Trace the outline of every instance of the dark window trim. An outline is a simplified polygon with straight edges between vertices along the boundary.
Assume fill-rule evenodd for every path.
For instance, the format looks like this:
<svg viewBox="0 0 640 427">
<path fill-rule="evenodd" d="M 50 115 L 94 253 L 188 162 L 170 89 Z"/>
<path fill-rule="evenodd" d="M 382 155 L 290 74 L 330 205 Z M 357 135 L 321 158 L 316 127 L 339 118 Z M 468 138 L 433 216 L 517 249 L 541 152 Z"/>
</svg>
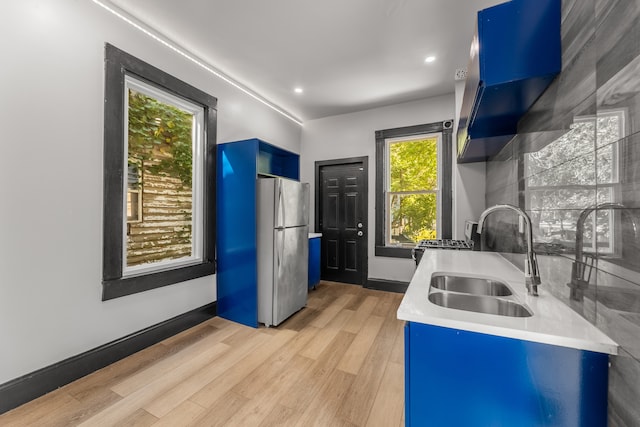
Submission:
<svg viewBox="0 0 640 427">
<path fill-rule="evenodd" d="M 375 241 L 375 256 L 406 258 L 411 258 L 411 248 L 385 246 L 385 221 L 384 178 L 386 174 L 385 165 L 385 139 L 433 133 L 442 133 L 442 151 L 441 155 L 442 177 L 441 208 L 441 226 L 442 234 L 439 238 L 451 238 L 452 232 L 452 120 L 447 121 L 381 130 L 375 132 L 376 150 L 376 202 L 375 220 L 376 224 Z"/>
<path fill-rule="evenodd" d="M 215 190 L 217 99 L 141 60 L 107 43 L 105 47 L 105 92 L 104 125 L 103 264 L 103 301 L 205 276 L 215 274 Z M 124 99 L 125 75 L 131 75 L 163 90 L 202 106 L 205 111 L 204 167 L 203 210 L 203 261 L 199 264 L 125 278 L 122 277 L 123 230 L 123 181 L 126 170 L 124 163 Z"/>
</svg>

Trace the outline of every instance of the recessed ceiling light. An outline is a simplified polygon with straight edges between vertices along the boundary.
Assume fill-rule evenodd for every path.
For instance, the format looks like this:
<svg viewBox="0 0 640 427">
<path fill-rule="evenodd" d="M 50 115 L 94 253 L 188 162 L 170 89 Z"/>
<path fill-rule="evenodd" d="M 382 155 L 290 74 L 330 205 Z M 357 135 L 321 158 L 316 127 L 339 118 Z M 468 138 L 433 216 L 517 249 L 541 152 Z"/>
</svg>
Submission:
<svg viewBox="0 0 640 427">
<path fill-rule="evenodd" d="M 303 93 L 303 89 L 300 87 L 296 87 L 294 90 L 295 93 L 299 94 Z"/>
<path fill-rule="evenodd" d="M 427 63 L 431 63 L 435 61 L 436 59 L 436 57 L 434 56 L 429 56 L 425 58 L 425 62 Z"/>
</svg>

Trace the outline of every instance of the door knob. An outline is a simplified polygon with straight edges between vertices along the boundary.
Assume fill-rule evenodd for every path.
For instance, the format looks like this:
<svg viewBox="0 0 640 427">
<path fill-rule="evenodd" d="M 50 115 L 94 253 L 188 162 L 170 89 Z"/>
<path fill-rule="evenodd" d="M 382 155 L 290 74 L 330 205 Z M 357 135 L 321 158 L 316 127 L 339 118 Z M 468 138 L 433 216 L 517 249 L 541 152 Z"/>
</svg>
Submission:
<svg viewBox="0 0 640 427">
<path fill-rule="evenodd" d="M 359 236 L 363 236 L 363 232 L 362 231 L 358 231 L 357 235 Z"/>
</svg>

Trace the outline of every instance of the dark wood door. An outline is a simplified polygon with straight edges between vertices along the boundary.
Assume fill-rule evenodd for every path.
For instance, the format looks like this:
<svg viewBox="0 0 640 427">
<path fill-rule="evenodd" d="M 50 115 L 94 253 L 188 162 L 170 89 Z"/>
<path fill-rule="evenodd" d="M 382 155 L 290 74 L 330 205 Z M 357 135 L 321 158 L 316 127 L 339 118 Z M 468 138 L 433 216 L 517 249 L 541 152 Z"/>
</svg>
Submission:
<svg viewBox="0 0 640 427">
<path fill-rule="evenodd" d="M 367 243 L 366 168 L 363 162 L 345 164 L 325 165 L 319 167 L 319 210 L 317 214 L 319 218 L 319 230 L 322 234 L 321 245 L 321 278 L 326 280 L 357 284 L 364 284 L 366 280 L 367 250 Z"/>
</svg>

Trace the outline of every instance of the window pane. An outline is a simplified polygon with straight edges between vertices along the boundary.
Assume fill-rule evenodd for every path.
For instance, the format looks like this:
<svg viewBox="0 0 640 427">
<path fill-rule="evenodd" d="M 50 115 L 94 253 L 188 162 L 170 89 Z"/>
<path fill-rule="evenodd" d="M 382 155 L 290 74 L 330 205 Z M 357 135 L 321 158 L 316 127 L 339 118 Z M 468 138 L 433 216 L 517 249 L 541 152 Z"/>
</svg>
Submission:
<svg viewBox="0 0 640 427">
<path fill-rule="evenodd" d="M 437 138 L 422 139 L 391 143 L 389 146 L 389 151 L 390 177 L 389 190 L 393 192 L 433 190 L 437 189 L 438 181 L 437 173 L 438 169 L 437 160 Z"/>
<path fill-rule="evenodd" d="M 594 154 L 595 124 L 593 120 L 581 120 L 571 125 L 571 130 L 539 151 L 527 154 L 527 168 L 528 186 L 588 185 L 595 185 L 595 158 Z"/>
<path fill-rule="evenodd" d="M 538 226 L 535 238 L 536 242 L 542 242 L 555 244 L 572 251 L 575 246 L 576 232 L 576 224 L 581 210 L 571 210 L 555 209 L 551 210 L 532 211 L 532 219 Z"/>
<path fill-rule="evenodd" d="M 612 234 L 614 217 L 615 215 L 613 210 L 599 210 L 592 214 L 596 216 L 596 248 L 591 248 L 592 250 L 596 250 L 600 253 L 609 253 L 613 252 L 613 245 L 614 237 Z"/>
<path fill-rule="evenodd" d="M 129 162 L 127 177 L 127 207 L 126 211 L 127 215 L 127 222 L 141 221 L 141 201 L 140 197 L 141 193 L 141 183 L 140 168 L 138 164 Z"/>
<path fill-rule="evenodd" d="M 145 264 L 178 259 L 192 256 L 192 206 L 193 198 L 192 185 L 193 129 L 194 117 L 191 113 L 129 88 L 128 97 L 128 151 L 129 165 L 141 165 L 139 188 L 135 197 L 133 191 L 127 191 L 127 214 L 130 206 L 133 214 L 134 203 L 141 203 L 141 218 L 136 222 L 129 222 L 127 229 L 126 266 L 130 267 Z M 133 190 L 131 183 L 131 173 L 129 173 L 128 188 Z"/>
<path fill-rule="evenodd" d="M 620 140 L 623 136 L 623 114 L 621 111 L 616 113 L 602 113 L 597 116 L 597 146 L 600 147 L 614 143 Z"/>
<path fill-rule="evenodd" d="M 390 232 L 389 243 L 394 244 L 413 244 L 423 239 L 436 239 L 436 231 L 437 196 L 433 193 L 428 194 L 420 194 L 402 195 L 396 194 L 390 195 L 389 205 L 390 219 Z"/>
<path fill-rule="evenodd" d="M 586 207 L 591 206 L 595 203 L 596 196 L 596 192 L 595 188 L 586 188 L 582 189 L 562 187 L 548 189 L 530 189 L 527 194 L 528 198 L 528 209 L 533 210 L 575 210 L 580 211 Z"/>
<path fill-rule="evenodd" d="M 559 243 L 572 249 L 575 244 L 577 219 L 584 210 L 598 204 L 614 202 L 613 184 L 617 182 L 617 166 L 618 158 L 616 141 L 622 137 L 623 117 L 622 112 L 608 112 L 595 117 L 577 118 L 570 131 L 536 153 L 526 153 L 527 199 L 527 205 L 539 218 L 536 239 L 546 242 Z M 596 251 L 596 241 L 600 252 L 613 252 L 615 236 L 611 233 L 614 217 L 606 212 L 590 213 L 585 222 L 583 233 L 584 251 Z"/>
<path fill-rule="evenodd" d="M 130 190 L 127 193 L 127 221 L 129 222 L 140 221 L 140 213 L 141 207 L 140 196 L 139 192 Z"/>
</svg>

